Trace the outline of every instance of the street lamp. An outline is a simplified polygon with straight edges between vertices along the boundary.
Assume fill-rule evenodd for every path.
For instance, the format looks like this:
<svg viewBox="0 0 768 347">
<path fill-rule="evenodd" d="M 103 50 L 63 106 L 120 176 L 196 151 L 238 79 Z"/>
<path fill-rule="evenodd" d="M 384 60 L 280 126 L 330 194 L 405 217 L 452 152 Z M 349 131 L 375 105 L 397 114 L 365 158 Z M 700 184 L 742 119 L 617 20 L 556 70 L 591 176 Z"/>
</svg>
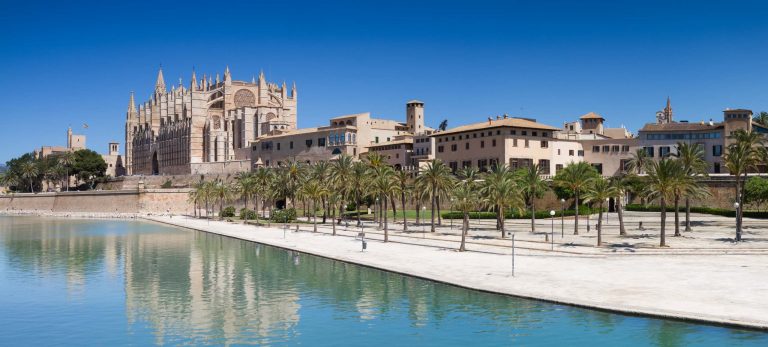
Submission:
<svg viewBox="0 0 768 347">
<path fill-rule="evenodd" d="M 741 241 L 741 225 L 739 215 L 739 211 L 740 205 L 738 201 L 734 202 L 733 206 L 735 210 L 736 224 L 736 241 Z"/>
<path fill-rule="evenodd" d="M 423 220 L 422 221 L 422 235 L 424 239 L 425 237 L 425 224 Z M 422 206 L 422 216 L 426 217 L 425 216 L 426 206 Z"/>
<path fill-rule="evenodd" d="M 554 248 L 554 221 L 555 211 L 551 209 L 549 213 L 551 217 L 551 235 L 552 233 L 551 242 L 551 250 L 555 249 Z"/>
<path fill-rule="evenodd" d="M 564 215 L 565 199 L 563 198 L 562 197 L 560 201 L 561 203 L 561 238 L 565 237 L 564 236 Z"/>
<path fill-rule="evenodd" d="M 606 198 L 607 211 L 606 212 L 606 225 L 608 224 L 608 220 L 610 209 L 610 198 Z"/>
<path fill-rule="evenodd" d="M 381 211 L 378 211 L 379 205 L 379 199 L 380 198 L 376 197 L 375 201 L 373 221 L 374 221 L 375 224 L 378 221 L 377 216 L 379 217 Z M 377 211 L 379 212 L 377 215 Z"/>
</svg>

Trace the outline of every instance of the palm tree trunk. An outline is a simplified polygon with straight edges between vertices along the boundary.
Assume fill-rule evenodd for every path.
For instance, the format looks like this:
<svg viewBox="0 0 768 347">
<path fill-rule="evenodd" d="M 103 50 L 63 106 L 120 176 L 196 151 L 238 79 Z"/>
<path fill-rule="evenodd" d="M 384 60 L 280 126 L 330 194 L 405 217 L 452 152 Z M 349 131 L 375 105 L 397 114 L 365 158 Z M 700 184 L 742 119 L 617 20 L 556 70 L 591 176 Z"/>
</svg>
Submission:
<svg viewBox="0 0 768 347">
<path fill-rule="evenodd" d="M 690 221 L 690 198 L 686 196 L 685 203 L 685 231 L 688 232 L 692 231 Z"/>
<path fill-rule="evenodd" d="M 736 242 L 741 241 L 740 224 L 738 209 L 735 211 L 736 227 Z M 740 203 L 740 190 L 741 192 L 740 185 L 740 175 L 736 175 L 736 195 L 735 200 Z"/>
<path fill-rule="evenodd" d="M 601 199 L 601 202 L 598 204 L 599 208 L 599 216 L 597 226 L 597 245 L 598 247 L 602 245 L 602 218 L 603 214 L 602 207 L 603 204 Z"/>
<path fill-rule="evenodd" d="M 313 226 L 313 232 L 317 232 L 317 217 L 316 210 L 317 200 L 313 199 L 312 200 L 312 208 Z"/>
<path fill-rule="evenodd" d="M 575 195 L 575 211 L 574 230 L 574 235 L 578 235 L 579 211 L 579 196 L 577 192 Z"/>
<path fill-rule="evenodd" d="M 355 194 L 355 198 L 357 214 L 357 225 L 359 226 L 361 225 L 360 210 L 360 202 L 359 193 L 356 189 Z"/>
<path fill-rule="evenodd" d="M 465 245 L 466 236 L 468 229 L 468 213 L 464 211 L 463 215 L 462 226 L 462 233 L 461 242 L 460 246 L 459 251 L 463 251 L 462 252 L 466 250 Z"/>
<path fill-rule="evenodd" d="M 531 204 L 530 202 L 531 210 L 531 232 L 534 233 L 535 233 L 535 205 L 534 200 L 535 199 L 531 198 Z"/>
<path fill-rule="evenodd" d="M 383 217 L 384 221 L 384 242 L 388 242 L 388 217 L 386 213 L 386 212 L 385 213 Z M 386 211 L 387 211 L 387 199 L 385 196 L 383 203 L 384 207 L 384 211 Z"/>
<path fill-rule="evenodd" d="M 676 194 L 674 200 L 675 217 L 674 215 L 675 223 L 675 232 L 674 236 L 677 237 L 681 236 L 679 226 L 679 194 Z"/>
<path fill-rule="evenodd" d="M 617 213 L 619 221 L 620 233 L 621 237 L 622 236 L 626 235 L 626 232 L 623 219 L 622 205 L 621 200 L 622 197 L 618 197 L 616 201 Z"/>
<path fill-rule="evenodd" d="M 325 224 L 326 222 L 327 213 L 328 209 L 326 200 L 324 197 L 322 200 L 323 215 L 322 218 L 322 224 Z"/>
<path fill-rule="evenodd" d="M 505 234 L 504 217 L 504 210 L 502 206 L 499 206 L 498 210 L 499 210 L 497 217 L 499 221 L 501 234 L 501 238 L 505 238 Z"/>
<path fill-rule="evenodd" d="M 406 232 L 407 232 L 407 224 L 406 213 L 406 209 L 405 205 L 406 205 L 405 197 L 405 193 L 403 191 L 401 194 L 401 202 L 403 218 L 403 231 Z"/>
<path fill-rule="evenodd" d="M 336 210 L 334 205 L 330 210 L 332 222 L 332 235 L 335 236 L 336 234 L 336 227 L 337 223 L 335 222 L 336 218 Z"/>
<path fill-rule="evenodd" d="M 248 212 L 248 197 L 246 197 L 242 200 L 244 200 L 244 208 L 245 218 L 243 218 L 244 222 L 244 224 L 247 224 Z M 243 217 L 242 215 L 241 218 Z"/>
<path fill-rule="evenodd" d="M 439 196 L 436 200 L 437 211 L 438 225 L 441 225 L 442 227 L 442 221 L 440 203 L 440 198 Z"/>
<path fill-rule="evenodd" d="M 661 214 L 660 231 L 660 247 L 666 247 L 665 238 L 666 213 L 666 203 L 665 199 L 661 196 L 660 201 Z"/>
<path fill-rule="evenodd" d="M 433 186 L 432 194 L 431 205 L 431 227 L 430 232 L 435 232 L 435 218 L 436 198 L 436 190 Z"/>
</svg>

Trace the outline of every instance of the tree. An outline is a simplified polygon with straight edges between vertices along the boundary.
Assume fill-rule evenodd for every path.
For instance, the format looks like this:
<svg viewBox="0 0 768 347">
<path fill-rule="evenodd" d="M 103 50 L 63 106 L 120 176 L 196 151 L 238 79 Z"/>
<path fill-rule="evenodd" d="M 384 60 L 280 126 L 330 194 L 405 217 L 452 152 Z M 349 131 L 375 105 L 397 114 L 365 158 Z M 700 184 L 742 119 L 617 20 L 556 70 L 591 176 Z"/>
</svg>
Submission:
<svg viewBox="0 0 768 347">
<path fill-rule="evenodd" d="M 753 121 L 763 126 L 768 127 L 768 112 L 763 111 L 756 115 L 754 116 Z"/>
<path fill-rule="evenodd" d="M 33 183 L 35 182 L 39 173 L 38 167 L 34 161 L 26 161 L 20 165 L 20 177 L 28 182 L 30 190 L 30 192 L 34 193 Z"/>
<path fill-rule="evenodd" d="M 301 182 L 305 175 L 305 169 L 303 165 L 299 162 L 295 160 L 288 160 L 283 168 L 282 173 L 285 177 L 284 183 L 286 184 L 285 188 L 286 190 L 287 196 L 290 200 L 291 206 L 295 208 L 296 193 L 300 187 Z M 288 203 L 286 200 L 286 207 Z"/>
<path fill-rule="evenodd" d="M 623 175 L 615 176 L 611 177 L 611 183 L 614 188 L 615 186 L 616 200 L 616 209 L 619 222 L 619 235 L 623 236 L 627 234 L 626 233 L 623 216 L 623 211 L 622 204 L 623 200 L 632 186 L 631 176 Z"/>
<path fill-rule="evenodd" d="M 330 180 L 334 187 L 339 194 L 338 206 L 340 217 L 343 217 L 345 212 L 347 203 L 353 190 L 352 184 L 354 172 L 354 162 L 352 157 L 346 154 L 342 154 L 332 163 L 330 170 Z"/>
<path fill-rule="evenodd" d="M 328 191 L 324 184 L 317 180 L 313 179 L 309 179 L 302 187 L 301 192 L 302 195 L 310 199 L 312 203 L 313 230 L 315 232 L 317 232 L 317 202 L 327 196 Z"/>
<path fill-rule="evenodd" d="M 664 158 L 659 161 L 651 161 L 647 167 L 647 175 L 645 178 L 647 196 L 652 199 L 658 198 L 661 212 L 660 235 L 660 247 L 666 247 L 665 238 L 666 216 L 666 207 L 667 201 L 674 198 L 677 181 L 685 175 L 680 161 Z"/>
<path fill-rule="evenodd" d="M 355 162 L 353 165 L 352 175 L 350 180 L 352 185 L 352 191 L 354 196 L 355 204 L 357 211 L 357 224 L 358 226 L 362 225 L 361 220 L 360 214 L 361 196 L 363 190 L 368 183 L 368 179 L 367 176 L 368 172 L 368 168 L 365 163 L 359 162 Z"/>
<path fill-rule="evenodd" d="M 760 210 L 760 206 L 768 200 L 768 179 L 760 177 L 751 177 L 746 181 L 745 186 L 744 202 L 748 204 L 754 204 L 758 210 Z"/>
<path fill-rule="evenodd" d="M 701 145 L 696 143 L 694 144 L 683 142 L 677 142 L 677 152 L 674 156 L 680 161 L 684 172 L 695 180 L 702 176 L 706 175 L 709 165 L 705 159 L 704 150 Z M 690 218 L 690 202 L 691 194 L 685 194 L 685 231 L 691 231 Z M 692 193 L 694 190 L 688 191 Z M 678 228 L 676 225 L 676 231 Z"/>
<path fill-rule="evenodd" d="M 597 177 L 592 180 L 590 187 L 584 192 L 584 202 L 593 202 L 597 203 L 599 211 L 597 229 L 597 245 L 598 247 L 602 245 L 602 228 L 603 204 L 612 197 L 616 197 L 618 194 L 617 188 L 608 180 L 601 177 Z"/>
<path fill-rule="evenodd" d="M 502 164 L 494 166 L 492 170 L 485 175 L 480 191 L 483 197 L 483 200 L 490 210 L 495 210 L 497 219 L 497 230 L 500 230 L 502 239 L 505 237 L 505 214 L 508 208 L 521 208 L 524 204 L 521 192 L 515 181 L 513 173 L 506 165 Z"/>
<path fill-rule="evenodd" d="M 219 201 L 219 219 L 223 219 L 222 214 L 225 202 L 231 201 L 233 195 L 231 187 L 225 182 L 218 178 L 209 188 L 213 197 Z"/>
<path fill-rule="evenodd" d="M 261 205 L 262 215 L 266 220 L 266 215 L 264 214 L 266 202 L 271 193 L 270 186 L 274 177 L 274 171 L 268 168 L 262 167 L 258 167 L 253 173 L 251 177 L 253 178 L 255 203 L 254 210 L 258 210 L 258 204 L 260 197 L 263 201 Z M 259 214 L 256 212 L 257 222 L 258 223 Z"/>
<path fill-rule="evenodd" d="M 72 168 L 72 172 L 78 179 L 84 181 L 92 190 L 96 178 L 105 176 L 107 165 L 102 156 L 94 151 L 86 149 L 82 149 L 74 152 L 74 163 Z"/>
<path fill-rule="evenodd" d="M 465 242 L 469 227 L 469 213 L 478 209 L 481 202 L 480 195 L 470 182 L 465 180 L 457 184 L 452 191 L 453 204 L 454 208 L 462 212 L 462 223 L 461 242 L 459 251 L 466 251 Z"/>
<path fill-rule="evenodd" d="M 449 168 L 441 161 L 437 159 L 433 159 L 424 166 L 416 180 L 422 182 L 429 190 L 429 196 L 431 200 L 431 225 L 430 232 L 435 232 L 435 212 L 437 200 L 442 193 L 449 191 L 453 184 L 453 177 Z"/>
<path fill-rule="evenodd" d="M 407 232 L 406 202 L 406 197 L 410 192 L 412 188 L 411 181 L 411 174 L 404 170 L 399 170 L 395 173 L 394 177 L 397 187 L 396 192 L 400 194 L 400 198 L 402 210 L 403 222 L 403 231 Z M 393 216 L 394 219 L 397 216 Z"/>
<path fill-rule="evenodd" d="M 517 178 L 517 183 L 521 189 L 528 204 L 531 210 L 531 232 L 535 232 L 535 198 L 541 198 L 543 195 L 549 188 L 546 182 L 541 178 L 542 168 L 537 164 L 532 165 L 521 169 L 516 172 Z"/>
<path fill-rule="evenodd" d="M 762 135 L 753 131 L 747 132 L 743 130 L 736 130 L 730 137 L 734 142 L 729 145 L 723 160 L 724 164 L 735 177 L 735 188 L 736 202 L 743 206 L 743 199 L 744 193 L 743 182 L 746 180 L 747 174 L 750 170 L 754 170 L 764 156 L 763 139 Z M 741 241 L 741 229 L 743 212 L 743 208 L 738 208 L 736 218 L 736 241 Z"/>
<path fill-rule="evenodd" d="M 392 201 L 394 200 L 393 196 L 396 192 L 398 188 L 398 184 L 396 179 L 394 170 L 389 166 L 382 166 L 372 169 L 372 181 L 370 187 L 373 193 L 381 198 L 384 209 L 380 209 L 383 218 L 384 236 L 384 242 L 388 242 L 388 220 L 387 207 L 388 201 Z"/>
<path fill-rule="evenodd" d="M 630 158 L 627 163 L 627 172 L 634 173 L 639 175 L 644 173 L 647 166 L 650 161 L 652 161 L 645 149 L 641 148 L 635 151 Z"/>
<path fill-rule="evenodd" d="M 312 165 L 312 169 L 311 178 L 325 184 L 327 183 L 330 177 L 330 165 L 328 161 L 321 160 Z M 322 224 L 326 224 L 327 214 L 328 216 L 327 196 L 323 196 L 321 200 L 323 213 L 322 216 Z"/>
<path fill-rule="evenodd" d="M 248 202 L 254 197 L 257 192 L 257 186 L 255 178 L 253 172 L 245 172 L 239 173 L 236 177 L 236 185 L 233 187 L 236 194 L 243 200 L 244 204 L 245 214 L 244 223 L 247 223 L 248 215 Z M 257 218 L 256 222 L 258 225 L 258 214 L 256 214 Z M 258 208 L 257 203 L 255 208 Z"/>
<path fill-rule="evenodd" d="M 598 177 L 599 175 L 596 170 L 588 162 L 580 162 L 576 163 L 571 163 L 559 172 L 554 179 L 554 184 L 561 187 L 569 190 L 573 193 L 575 200 L 575 210 L 574 231 L 574 235 L 578 235 L 579 213 L 579 202 L 580 196 L 590 185 L 592 180 Z"/>
<path fill-rule="evenodd" d="M 66 191 L 70 190 L 69 189 L 70 175 L 70 171 L 75 163 L 75 157 L 73 152 L 64 152 L 58 156 L 59 163 L 65 168 L 66 172 L 65 182 L 66 186 Z"/>
</svg>

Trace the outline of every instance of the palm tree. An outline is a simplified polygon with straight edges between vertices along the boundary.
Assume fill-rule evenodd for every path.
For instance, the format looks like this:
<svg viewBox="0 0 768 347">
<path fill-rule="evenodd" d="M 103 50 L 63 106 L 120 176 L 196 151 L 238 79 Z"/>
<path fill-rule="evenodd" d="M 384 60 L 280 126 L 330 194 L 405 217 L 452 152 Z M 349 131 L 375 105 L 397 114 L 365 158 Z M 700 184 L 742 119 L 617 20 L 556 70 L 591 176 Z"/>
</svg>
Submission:
<svg viewBox="0 0 768 347">
<path fill-rule="evenodd" d="M 257 191 L 257 186 L 256 181 L 252 172 L 245 172 L 239 173 L 236 177 L 236 185 L 233 187 L 236 194 L 242 199 L 243 199 L 245 212 L 244 223 L 247 223 L 248 213 L 248 203 L 255 195 Z M 258 224 L 258 213 L 256 223 Z"/>
<path fill-rule="evenodd" d="M 193 203 L 194 211 L 194 217 L 197 218 L 198 216 L 198 205 L 201 200 L 203 195 L 202 191 L 204 182 L 201 181 L 194 184 L 192 190 L 188 194 L 188 201 Z"/>
<path fill-rule="evenodd" d="M 469 212 L 477 210 L 481 202 L 480 195 L 477 190 L 473 188 L 469 181 L 462 181 L 456 185 L 452 192 L 453 204 L 453 208 L 462 212 L 463 220 L 462 224 L 461 241 L 459 251 L 466 251 L 465 242 L 469 227 Z"/>
<path fill-rule="evenodd" d="M 412 189 L 411 184 L 411 174 L 405 170 L 402 169 L 395 172 L 394 178 L 397 185 L 397 191 L 400 195 L 400 199 L 401 203 L 403 220 L 403 231 L 407 232 L 406 203 L 406 195 L 408 195 Z M 395 216 L 392 217 L 395 218 Z"/>
<path fill-rule="evenodd" d="M 358 226 L 362 225 L 361 220 L 360 214 L 361 196 L 363 190 L 368 183 L 368 168 L 365 163 L 357 161 L 353 165 L 353 169 L 350 178 L 351 185 L 357 211 L 357 224 Z"/>
<path fill-rule="evenodd" d="M 325 161 L 317 161 L 312 167 L 312 173 L 311 178 L 325 184 L 327 183 L 330 177 L 330 166 L 329 162 Z M 322 220 L 322 224 L 326 223 L 328 208 L 327 203 L 325 195 L 322 199 L 322 207 L 323 211 Z"/>
<path fill-rule="evenodd" d="M 398 187 L 398 183 L 395 177 L 395 173 L 392 167 L 388 166 L 380 166 L 372 170 L 373 176 L 371 186 L 373 193 L 381 198 L 383 206 L 383 208 L 378 211 L 384 211 L 380 214 L 383 214 L 384 242 L 388 242 L 388 220 L 387 205 L 388 201 L 392 201 L 394 204 L 394 195 L 397 191 Z"/>
<path fill-rule="evenodd" d="M 431 201 L 431 225 L 430 232 L 435 232 L 435 212 L 437 200 L 442 193 L 449 191 L 453 183 L 453 177 L 449 168 L 441 161 L 437 159 L 433 159 L 426 164 L 422 169 L 419 175 L 416 179 L 418 181 L 422 181 L 425 186 L 429 188 L 429 194 Z"/>
<path fill-rule="evenodd" d="M 467 182 L 473 184 L 477 181 L 480 175 L 480 171 L 475 167 L 471 166 L 467 166 L 462 168 L 457 171 L 457 175 L 462 181 Z"/>
<path fill-rule="evenodd" d="M 39 174 L 39 169 L 35 162 L 31 161 L 26 161 L 20 165 L 20 175 L 22 179 L 27 180 L 29 184 L 30 192 L 34 193 L 33 183 Z"/>
<path fill-rule="evenodd" d="M 532 165 L 521 169 L 516 172 L 518 186 L 521 188 L 527 203 L 529 204 L 531 211 L 531 232 L 535 232 L 535 199 L 541 197 L 549 188 L 546 182 L 540 176 L 543 171 L 541 167 L 537 164 Z"/>
<path fill-rule="evenodd" d="M 736 130 L 730 137 L 734 142 L 729 145 L 726 153 L 723 159 L 725 165 L 736 179 L 736 188 L 735 186 L 736 200 L 740 206 L 743 206 L 744 189 L 743 184 L 746 179 L 748 171 L 755 169 L 761 158 L 764 152 L 762 135 L 753 131 L 747 132 L 743 130 Z M 736 241 L 741 241 L 741 231 L 743 208 L 737 209 L 736 222 L 737 226 L 736 237 Z"/>
<path fill-rule="evenodd" d="M 627 193 L 631 188 L 631 182 L 628 176 L 623 174 L 618 176 L 614 176 L 610 178 L 611 183 L 615 189 L 616 197 L 616 209 L 619 222 L 619 235 L 623 236 L 627 234 L 626 233 L 623 216 L 623 211 L 622 202 L 625 197 Z"/>
<path fill-rule="evenodd" d="M 230 201 L 232 197 L 232 190 L 230 186 L 220 179 L 217 179 L 213 184 L 211 191 L 213 195 L 219 202 L 219 219 L 223 219 L 222 214 L 225 202 Z"/>
<path fill-rule="evenodd" d="M 759 115 L 754 116 L 753 120 L 760 125 L 768 127 L 768 112 L 763 111 L 758 114 Z"/>
<path fill-rule="evenodd" d="M 574 231 L 574 235 L 578 235 L 579 212 L 580 196 L 590 185 L 592 180 L 599 176 L 596 170 L 587 162 L 579 162 L 577 163 L 571 163 L 563 169 L 555 176 L 554 181 L 555 184 L 563 188 L 568 189 L 573 192 L 575 200 L 575 210 Z"/>
<path fill-rule="evenodd" d="M 645 149 L 641 148 L 635 151 L 630 158 L 627 163 L 627 172 L 634 173 L 639 175 L 644 173 L 647 166 L 650 161 L 652 161 Z"/>
<path fill-rule="evenodd" d="M 675 188 L 681 177 L 685 176 L 680 161 L 664 158 L 659 161 L 651 161 L 647 167 L 647 175 L 645 178 L 647 196 L 652 199 L 658 198 L 661 212 L 660 235 L 660 247 L 666 247 L 665 238 L 666 216 L 666 204 L 669 199 L 673 199 L 675 195 Z"/>
<path fill-rule="evenodd" d="M 497 230 L 500 230 L 502 239 L 505 237 L 505 214 L 507 209 L 520 208 L 525 204 L 520 190 L 515 181 L 514 173 L 505 165 L 501 164 L 493 167 L 491 171 L 486 174 L 484 179 L 480 188 L 480 194 L 485 198 L 483 199 L 489 210 L 495 210 L 497 219 Z"/>
<path fill-rule="evenodd" d="M 597 228 L 597 246 L 602 246 L 602 229 L 603 203 L 613 197 L 618 196 L 618 191 L 614 185 L 610 181 L 601 177 L 597 177 L 593 179 L 589 188 L 584 194 L 584 202 L 595 202 L 598 204 L 599 212 Z"/>
<path fill-rule="evenodd" d="M 704 148 L 699 144 L 693 144 L 682 142 L 677 142 L 677 153 L 673 155 L 681 162 L 684 171 L 689 175 L 696 178 L 707 174 L 708 164 L 705 159 Z M 690 194 L 685 194 L 685 231 L 691 231 L 690 218 Z"/>
<path fill-rule="evenodd" d="M 340 217 L 343 217 L 346 209 L 346 204 L 352 192 L 352 180 L 354 172 L 354 162 L 352 157 L 346 154 L 341 154 L 332 164 L 329 171 L 330 176 L 330 180 L 335 189 L 339 194 L 338 207 L 339 209 Z"/>
<path fill-rule="evenodd" d="M 314 179 L 309 179 L 302 185 L 301 190 L 301 195 L 309 199 L 312 203 L 312 208 L 311 208 L 313 220 L 313 231 L 317 233 L 317 202 L 323 199 L 327 196 L 328 192 L 327 188 L 325 187 L 324 183 Z"/>
<path fill-rule="evenodd" d="M 271 193 L 270 186 L 274 178 L 274 173 L 271 169 L 263 167 L 259 167 L 253 172 L 252 179 L 254 184 L 254 188 L 255 206 L 254 210 L 257 211 L 259 207 L 258 206 L 259 196 L 263 200 L 261 208 L 262 210 L 262 216 L 266 217 L 264 211 L 266 207 L 264 202 L 268 200 L 267 197 Z M 260 214 L 256 213 L 257 220 L 257 224 L 259 223 L 258 220 Z"/>
<path fill-rule="evenodd" d="M 290 198 L 291 206 L 295 208 L 296 206 L 296 194 L 300 187 L 301 182 L 305 175 L 305 170 L 303 165 L 299 162 L 295 160 L 288 160 L 283 169 L 283 173 L 287 179 L 285 180 L 287 193 L 288 193 L 287 198 Z M 288 202 L 286 201 L 286 207 Z"/>
<path fill-rule="evenodd" d="M 59 163 L 65 168 L 66 172 L 66 191 L 68 191 L 70 178 L 69 172 L 70 168 L 74 165 L 76 160 L 73 152 L 63 152 L 58 158 Z"/>
</svg>

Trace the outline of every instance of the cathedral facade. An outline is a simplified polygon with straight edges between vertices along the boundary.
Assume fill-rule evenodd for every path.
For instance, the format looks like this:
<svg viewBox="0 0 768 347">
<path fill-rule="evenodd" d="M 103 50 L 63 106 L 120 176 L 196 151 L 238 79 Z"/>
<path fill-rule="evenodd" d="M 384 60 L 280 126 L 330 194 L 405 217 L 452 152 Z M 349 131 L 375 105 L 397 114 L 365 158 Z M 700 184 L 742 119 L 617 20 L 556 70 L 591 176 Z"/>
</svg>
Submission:
<svg viewBox="0 0 768 347">
<path fill-rule="evenodd" d="M 125 131 L 126 155 L 126 169 L 128 175 L 139 175 L 215 173 L 248 170 L 250 165 L 250 142 L 275 130 L 294 130 L 297 123 L 297 93 L 295 83 L 289 92 L 284 82 L 282 86 L 266 81 L 263 72 L 250 82 L 233 80 L 228 66 L 221 79 L 217 73 L 215 78 L 204 75 L 199 81 L 194 71 L 188 88 L 181 84 L 172 86 L 169 92 L 160 68 L 154 90 L 150 99 L 137 106 L 131 92 L 126 118 Z"/>
</svg>

